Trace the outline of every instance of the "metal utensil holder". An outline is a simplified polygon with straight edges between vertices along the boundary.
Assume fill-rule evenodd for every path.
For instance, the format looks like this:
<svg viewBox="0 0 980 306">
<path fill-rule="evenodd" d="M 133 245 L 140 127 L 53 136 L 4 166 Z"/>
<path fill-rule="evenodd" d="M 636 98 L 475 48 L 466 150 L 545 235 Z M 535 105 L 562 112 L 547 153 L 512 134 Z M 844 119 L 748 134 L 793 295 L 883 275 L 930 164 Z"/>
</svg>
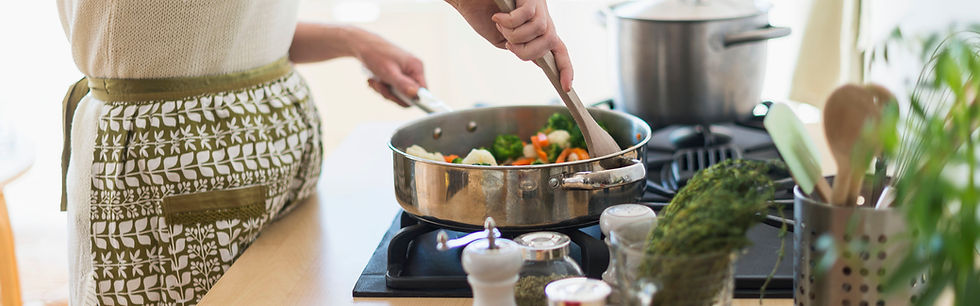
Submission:
<svg viewBox="0 0 980 306">
<path fill-rule="evenodd" d="M 884 281 L 901 260 L 900 254 L 908 247 L 908 239 L 904 237 L 906 228 L 903 216 L 893 209 L 875 210 L 872 203 L 860 206 L 838 206 L 815 200 L 802 192 L 798 186 L 794 189 L 795 201 L 794 214 L 796 222 L 794 233 L 795 251 L 794 272 L 795 306 L 841 305 L 846 306 L 886 306 L 909 305 L 915 298 L 916 281 L 911 281 L 909 289 L 883 293 Z M 830 249 L 818 247 L 818 242 L 826 234 L 834 241 L 836 254 L 827 254 Z M 835 259 L 828 269 L 823 269 L 822 261 Z M 872 199 L 870 188 L 861 194 L 866 199 Z M 852 248 L 853 244 L 864 247 Z M 837 258 L 824 258 L 829 255 Z"/>
</svg>

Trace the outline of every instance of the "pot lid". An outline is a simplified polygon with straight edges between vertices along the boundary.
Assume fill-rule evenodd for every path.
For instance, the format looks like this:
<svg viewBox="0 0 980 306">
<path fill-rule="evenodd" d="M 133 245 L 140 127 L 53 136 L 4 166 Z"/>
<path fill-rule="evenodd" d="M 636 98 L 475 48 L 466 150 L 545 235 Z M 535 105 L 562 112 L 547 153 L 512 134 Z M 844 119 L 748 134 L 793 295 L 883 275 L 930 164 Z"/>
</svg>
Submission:
<svg viewBox="0 0 980 306">
<path fill-rule="evenodd" d="M 616 17 L 643 20 L 666 21 L 700 21 L 739 18 L 755 15 L 764 12 L 768 9 L 768 4 L 762 1 L 750 0 L 641 0 L 637 1 L 629 1 L 616 4 L 610 8 Z"/>
</svg>

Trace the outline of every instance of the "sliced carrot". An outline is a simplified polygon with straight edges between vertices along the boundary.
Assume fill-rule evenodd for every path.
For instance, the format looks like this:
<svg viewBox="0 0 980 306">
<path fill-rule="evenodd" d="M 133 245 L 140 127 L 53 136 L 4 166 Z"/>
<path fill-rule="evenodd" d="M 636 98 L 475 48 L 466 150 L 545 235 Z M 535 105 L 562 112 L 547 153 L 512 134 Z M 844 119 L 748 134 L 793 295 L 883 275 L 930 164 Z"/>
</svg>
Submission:
<svg viewBox="0 0 980 306">
<path fill-rule="evenodd" d="M 556 163 L 560 163 L 565 162 L 568 156 L 571 152 L 572 151 L 571 148 L 566 148 L 564 149 L 563 149 L 557 158 L 555 162 Z"/>
<path fill-rule="evenodd" d="M 547 147 L 550 143 L 547 137 L 548 136 L 543 133 L 539 132 L 537 135 L 537 137 L 541 147 Z"/>
<path fill-rule="evenodd" d="M 541 140 L 539 136 L 542 133 L 539 133 L 539 135 L 531 136 L 531 138 L 532 144 L 539 158 L 543 161 L 547 161 L 548 160 L 547 155 L 544 151 L 543 149 L 543 145 L 541 144 Z"/>
<path fill-rule="evenodd" d="M 534 162 L 538 158 L 521 158 L 516 160 L 510 165 L 516 165 L 514 166 L 523 165 L 529 165 Z"/>
<path fill-rule="evenodd" d="M 581 148 L 571 148 L 571 153 L 576 155 L 580 161 L 581 160 L 582 160 L 590 158 L 587 151 Z"/>
<path fill-rule="evenodd" d="M 458 155 L 452 154 L 453 155 L 444 156 L 444 158 L 445 162 L 452 163 L 453 160 L 460 157 Z"/>
</svg>

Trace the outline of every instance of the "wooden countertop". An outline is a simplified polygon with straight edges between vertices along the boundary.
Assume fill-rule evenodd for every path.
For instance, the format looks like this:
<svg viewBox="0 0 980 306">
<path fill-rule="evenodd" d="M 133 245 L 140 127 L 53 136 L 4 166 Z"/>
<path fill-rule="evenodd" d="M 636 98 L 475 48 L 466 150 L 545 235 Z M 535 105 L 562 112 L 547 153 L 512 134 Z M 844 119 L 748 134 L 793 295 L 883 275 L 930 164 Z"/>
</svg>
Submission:
<svg viewBox="0 0 980 306">
<path fill-rule="evenodd" d="M 288 215 L 269 226 L 226 273 L 203 299 L 200 305 L 471 305 L 471 299 L 447 298 L 352 298 L 352 287 L 398 211 L 392 184 L 391 152 L 385 146 L 397 123 L 370 123 L 357 126 L 347 139 L 325 160 L 317 195 L 307 200 Z M 766 299 L 764 305 L 792 305 L 792 299 Z M 758 299 L 738 299 L 734 305 L 758 305 Z M 812 127 L 815 139 L 824 139 L 819 128 Z M 831 170 L 826 159 L 828 154 L 824 153 L 825 170 Z"/>
</svg>

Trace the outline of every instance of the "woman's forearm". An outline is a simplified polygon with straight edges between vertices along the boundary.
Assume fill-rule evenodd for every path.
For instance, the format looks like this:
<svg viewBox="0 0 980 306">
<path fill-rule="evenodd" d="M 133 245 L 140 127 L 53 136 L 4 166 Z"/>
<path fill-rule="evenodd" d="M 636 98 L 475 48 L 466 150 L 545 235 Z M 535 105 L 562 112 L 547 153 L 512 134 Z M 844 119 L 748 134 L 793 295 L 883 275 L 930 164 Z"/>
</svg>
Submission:
<svg viewBox="0 0 980 306">
<path fill-rule="evenodd" d="M 289 58 L 292 62 L 299 63 L 315 62 L 327 60 L 340 57 L 353 56 L 357 56 L 357 40 L 362 30 L 349 26 L 304 22 L 299 22 L 296 27 L 293 39 L 289 51 Z"/>
</svg>

